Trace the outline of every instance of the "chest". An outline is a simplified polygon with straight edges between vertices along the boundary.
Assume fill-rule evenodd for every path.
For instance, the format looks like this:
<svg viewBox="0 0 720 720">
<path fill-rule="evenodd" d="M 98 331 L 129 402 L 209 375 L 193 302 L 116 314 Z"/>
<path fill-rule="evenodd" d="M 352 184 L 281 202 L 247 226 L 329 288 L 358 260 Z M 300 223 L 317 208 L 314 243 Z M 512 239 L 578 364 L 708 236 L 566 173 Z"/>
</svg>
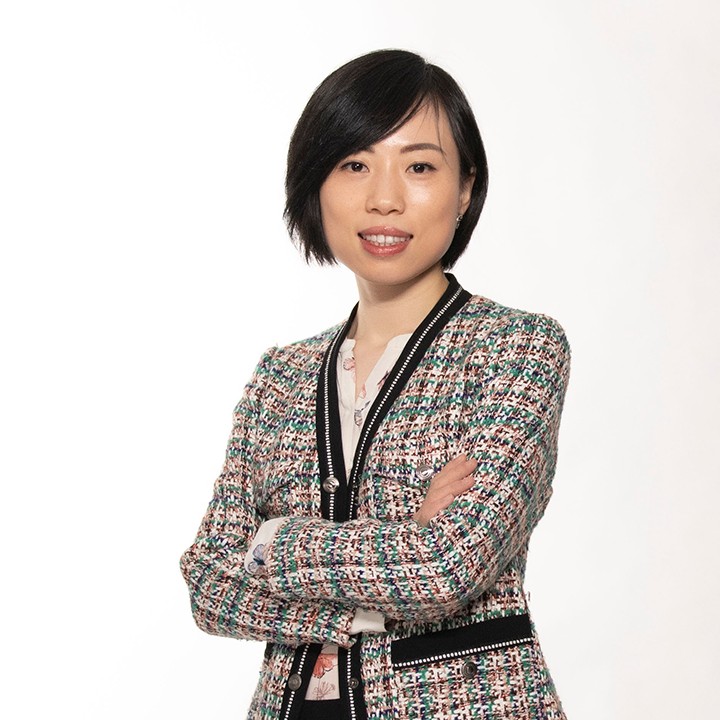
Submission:
<svg viewBox="0 0 720 720">
<path fill-rule="evenodd" d="M 467 421 L 467 380 L 457 367 L 445 367 L 429 359 L 417 367 L 403 390 L 387 409 L 376 431 L 368 440 L 368 448 L 358 486 L 358 517 L 374 517 L 380 519 L 407 519 L 421 504 L 430 481 L 429 471 L 436 472 L 463 450 L 463 436 Z M 253 480 L 256 506 L 267 518 L 288 515 L 320 516 L 320 476 L 317 442 L 317 377 L 306 377 L 292 384 L 292 390 L 280 400 L 271 400 L 266 408 L 266 420 L 261 426 L 254 463 L 255 474 Z"/>
</svg>

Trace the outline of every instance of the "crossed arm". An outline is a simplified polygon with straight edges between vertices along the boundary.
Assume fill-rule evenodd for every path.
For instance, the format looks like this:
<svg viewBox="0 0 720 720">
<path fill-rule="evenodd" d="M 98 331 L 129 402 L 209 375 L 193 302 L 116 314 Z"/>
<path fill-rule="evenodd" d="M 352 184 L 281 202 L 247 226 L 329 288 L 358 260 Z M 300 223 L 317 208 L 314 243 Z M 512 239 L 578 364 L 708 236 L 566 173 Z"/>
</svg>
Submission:
<svg viewBox="0 0 720 720">
<path fill-rule="evenodd" d="M 289 599 L 274 595 L 266 578 L 251 575 L 245 571 L 243 560 L 249 541 L 254 535 L 263 519 L 256 511 L 250 480 L 252 471 L 250 460 L 256 439 L 256 420 L 274 351 L 270 350 L 263 356 L 235 411 L 233 429 L 228 443 L 224 467 L 214 486 L 213 496 L 193 544 L 182 556 L 180 563 L 182 573 L 188 585 L 193 616 L 198 626 L 208 633 L 238 638 L 282 643 L 292 645 L 319 642 L 334 642 L 344 647 L 350 644 L 350 629 L 355 610 L 349 606 L 327 600 Z"/>
<path fill-rule="evenodd" d="M 190 587 L 196 623 L 211 633 L 290 643 L 331 641 L 347 646 L 354 609 L 360 607 L 378 611 L 389 617 L 421 621 L 440 619 L 458 611 L 491 586 L 515 554 L 523 547 L 549 500 L 556 459 L 557 434 L 569 370 L 569 348 L 559 325 L 545 316 L 516 315 L 488 337 L 485 359 L 468 400 L 473 406 L 461 448 L 477 465 L 472 485 L 455 498 L 467 475 L 457 468 L 437 475 L 415 520 L 392 522 L 366 519 L 335 523 L 318 518 L 287 518 L 265 550 L 266 576 L 249 576 L 243 569 L 244 552 L 261 521 L 254 510 L 245 463 L 247 444 L 253 442 L 252 411 L 261 400 L 257 390 L 270 358 L 265 356 L 239 407 L 226 465 L 195 544 L 183 555 L 183 571 Z"/>
</svg>

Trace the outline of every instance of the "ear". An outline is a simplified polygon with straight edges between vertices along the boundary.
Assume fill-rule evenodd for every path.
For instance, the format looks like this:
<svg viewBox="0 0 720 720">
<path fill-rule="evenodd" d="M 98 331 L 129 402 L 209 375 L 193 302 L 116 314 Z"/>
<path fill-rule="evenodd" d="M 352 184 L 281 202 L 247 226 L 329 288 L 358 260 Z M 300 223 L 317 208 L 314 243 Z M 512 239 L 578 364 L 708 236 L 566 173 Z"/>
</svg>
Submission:
<svg viewBox="0 0 720 720">
<path fill-rule="evenodd" d="M 460 198 L 459 214 L 464 215 L 470 203 L 473 188 L 476 176 L 475 168 L 472 168 L 470 172 L 466 178 L 461 179 Z"/>
</svg>

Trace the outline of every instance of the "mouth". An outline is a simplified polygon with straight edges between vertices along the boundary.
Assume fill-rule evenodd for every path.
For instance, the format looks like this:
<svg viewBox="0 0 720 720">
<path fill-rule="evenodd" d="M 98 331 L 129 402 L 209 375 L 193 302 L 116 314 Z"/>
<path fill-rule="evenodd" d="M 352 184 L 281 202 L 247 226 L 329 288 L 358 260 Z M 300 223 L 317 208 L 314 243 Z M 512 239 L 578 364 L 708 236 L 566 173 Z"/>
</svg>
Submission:
<svg viewBox="0 0 720 720">
<path fill-rule="evenodd" d="M 399 245 L 408 242 L 411 238 L 408 236 L 401 237 L 397 236 L 375 235 L 360 235 L 361 239 L 371 244 L 379 247 L 383 247 Z"/>
<path fill-rule="evenodd" d="M 405 244 L 413 238 L 412 234 L 393 227 L 373 227 L 359 232 L 358 235 L 362 240 L 371 245 L 380 248 L 388 248 Z"/>
</svg>

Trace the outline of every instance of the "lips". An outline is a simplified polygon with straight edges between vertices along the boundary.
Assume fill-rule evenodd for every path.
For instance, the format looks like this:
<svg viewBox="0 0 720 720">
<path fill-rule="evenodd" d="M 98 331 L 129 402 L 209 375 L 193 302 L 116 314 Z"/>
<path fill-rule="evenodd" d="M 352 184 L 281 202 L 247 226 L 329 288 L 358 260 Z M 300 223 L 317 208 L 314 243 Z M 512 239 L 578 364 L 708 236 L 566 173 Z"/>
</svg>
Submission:
<svg viewBox="0 0 720 720">
<path fill-rule="evenodd" d="M 398 228 L 387 226 L 376 226 L 367 228 L 358 233 L 362 247 L 368 254 L 377 258 L 390 257 L 403 253 L 408 246 L 413 236 L 405 231 Z"/>
<path fill-rule="evenodd" d="M 379 248 L 397 246 L 407 242 L 412 238 L 412 234 L 406 232 L 397 228 L 386 226 L 376 226 L 360 231 L 358 234 L 361 239 L 370 244 Z"/>
<path fill-rule="evenodd" d="M 383 246 L 397 245 L 406 242 L 411 238 L 408 237 L 377 235 L 369 235 L 360 237 L 364 240 L 374 245 Z"/>
</svg>

